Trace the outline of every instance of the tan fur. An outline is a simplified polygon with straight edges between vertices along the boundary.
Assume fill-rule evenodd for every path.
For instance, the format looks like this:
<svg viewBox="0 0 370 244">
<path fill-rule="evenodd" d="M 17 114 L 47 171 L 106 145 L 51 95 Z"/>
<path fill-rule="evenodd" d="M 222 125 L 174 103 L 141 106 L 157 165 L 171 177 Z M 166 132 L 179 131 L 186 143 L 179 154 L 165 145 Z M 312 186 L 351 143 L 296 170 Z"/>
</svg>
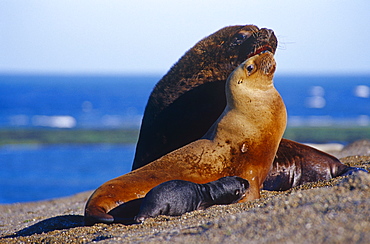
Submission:
<svg viewBox="0 0 370 244">
<path fill-rule="evenodd" d="M 274 87 L 272 79 L 275 68 L 275 62 L 272 53 L 266 52 L 250 58 L 235 69 L 228 79 L 226 85 L 227 105 L 223 113 L 203 138 L 176 150 L 143 167 L 109 181 L 105 183 L 96 190 L 90 198 L 86 206 L 85 215 L 99 215 L 99 212 L 107 213 L 114 208 L 121 204 L 144 196 L 150 189 L 163 182 L 175 179 L 186 180 L 198 183 L 204 183 L 216 180 L 225 176 L 239 176 L 248 180 L 250 184 L 250 188 L 243 200 L 250 200 L 259 198 L 262 185 L 272 165 L 273 160 L 286 125 L 286 111 L 285 106 L 279 94 Z M 247 67 L 254 64 L 254 71 L 248 72 Z"/>
</svg>

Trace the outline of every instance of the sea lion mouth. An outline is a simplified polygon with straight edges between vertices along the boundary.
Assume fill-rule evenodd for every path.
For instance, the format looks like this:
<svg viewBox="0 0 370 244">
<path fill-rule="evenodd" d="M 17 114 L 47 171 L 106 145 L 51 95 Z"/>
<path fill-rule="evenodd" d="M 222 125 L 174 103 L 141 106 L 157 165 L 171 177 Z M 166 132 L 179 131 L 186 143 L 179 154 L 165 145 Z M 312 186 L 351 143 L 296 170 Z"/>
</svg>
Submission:
<svg viewBox="0 0 370 244">
<path fill-rule="evenodd" d="M 249 54 L 248 54 L 247 58 L 249 58 L 264 52 L 268 51 L 272 53 L 274 53 L 274 49 L 269 45 L 268 44 L 264 45 L 258 48 L 253 52 Z"/>
<path fill-rule="evenodd" d="M 243 42 L 239 43 L 240 47 L 239 50 L 238 61 L 242 62 L 247 59 L 256 55 L 260 54 L 265 51 L 268 51 L 274 54 L 276 50 L 278 41 L 273 31 L 273 30 L 262 28 L 257 31 L 253 29 L 253 34 L 247 38 L 245 38 Z"/>
</svg>

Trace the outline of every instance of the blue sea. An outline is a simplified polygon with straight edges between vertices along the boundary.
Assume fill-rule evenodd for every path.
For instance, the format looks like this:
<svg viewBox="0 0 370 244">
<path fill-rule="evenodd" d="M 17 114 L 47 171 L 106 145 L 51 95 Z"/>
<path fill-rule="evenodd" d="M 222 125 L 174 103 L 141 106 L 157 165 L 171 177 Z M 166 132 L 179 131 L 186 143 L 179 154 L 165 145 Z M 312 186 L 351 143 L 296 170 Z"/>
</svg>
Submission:
<svg viewBox="0 0 370 244">
<path fill-rule="evenodd" d="M 74 76 L 0 75 L 0 129 L 19 128 L 87 129 L 139 128 L 144 109 L 149 95 L 160 76 Z M 135 145 L 112 145 L 108 144 L 86 145 L 31 145 L 0 145 L 0 204 L 42 200 L 66 196 L 93 189 L 110 179 L 130 171 L 135 148 Z M 361 126 L 370 127 L 370 75 L 356 76 L 275 76 L 275 85 L 285 101 L 288 112 L 288 126 Z"/>
</svg>

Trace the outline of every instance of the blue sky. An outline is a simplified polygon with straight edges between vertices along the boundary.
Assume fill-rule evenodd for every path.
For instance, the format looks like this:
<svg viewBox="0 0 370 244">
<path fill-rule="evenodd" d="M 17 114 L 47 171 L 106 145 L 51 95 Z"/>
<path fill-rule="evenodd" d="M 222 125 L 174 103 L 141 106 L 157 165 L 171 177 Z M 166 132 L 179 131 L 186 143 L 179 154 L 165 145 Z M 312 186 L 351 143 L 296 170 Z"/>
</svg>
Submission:
<svg viewBox="0 0 370 244">
<path fill-rule="evenodd" d="M 247 0 L 233 1 L 208 0 L 200 1 L 147 0 L 137 1 L 109 0 L 65 0 L 61 1 L 47 0 L 0 0 L 0 73 L 46 73 L 69 74 L 142 74 L 148 73 L 163 74 L 190 48 L 199 40 L 225 26 L 239 24 L 255 24 L 260 27 L 267 27 L 274 30 L 279 40 L 279 45 L 276 57 L 278 65 L 277 71 L 281 74 L 352 74 L 363 73 L 370 74 L 370 49 L 368 45 L 370 38 L 370 4 L 368 0 L 360 0 L 342 1 L 338 0 L 284 1 Z"/>
</svg>

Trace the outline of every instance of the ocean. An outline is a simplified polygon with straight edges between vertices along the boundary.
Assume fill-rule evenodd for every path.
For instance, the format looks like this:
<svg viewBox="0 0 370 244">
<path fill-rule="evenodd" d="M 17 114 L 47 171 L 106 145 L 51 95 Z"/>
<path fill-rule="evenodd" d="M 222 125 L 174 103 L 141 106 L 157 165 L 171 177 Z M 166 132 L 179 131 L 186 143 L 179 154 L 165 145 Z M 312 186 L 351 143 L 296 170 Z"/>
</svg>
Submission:
<svg viewBox="0 0 370 244">
<path fill-rule="evenodd" d="M 161 76 L 72 76 L 0 75 L 0 129 L 24 129 L 33 128 L 94 129 L 139 128 L 147 100 L 155 84 Z M 113 145 L 109 144 L 83 145 L 40 145 L 31 144 L 27 145 L 0 145 L 0 204 L 42 200 L 71 195 L 83 191 L 92 190 L 108 180 L 130 171 L 135 148 L 135 145 Z M 281 76 L 277 75 L 274 80 L 277 88 L 285 101 L 288 112 L 288 126 L 355 126 L 370 127 L 370 76 Z"/>
</svg>

